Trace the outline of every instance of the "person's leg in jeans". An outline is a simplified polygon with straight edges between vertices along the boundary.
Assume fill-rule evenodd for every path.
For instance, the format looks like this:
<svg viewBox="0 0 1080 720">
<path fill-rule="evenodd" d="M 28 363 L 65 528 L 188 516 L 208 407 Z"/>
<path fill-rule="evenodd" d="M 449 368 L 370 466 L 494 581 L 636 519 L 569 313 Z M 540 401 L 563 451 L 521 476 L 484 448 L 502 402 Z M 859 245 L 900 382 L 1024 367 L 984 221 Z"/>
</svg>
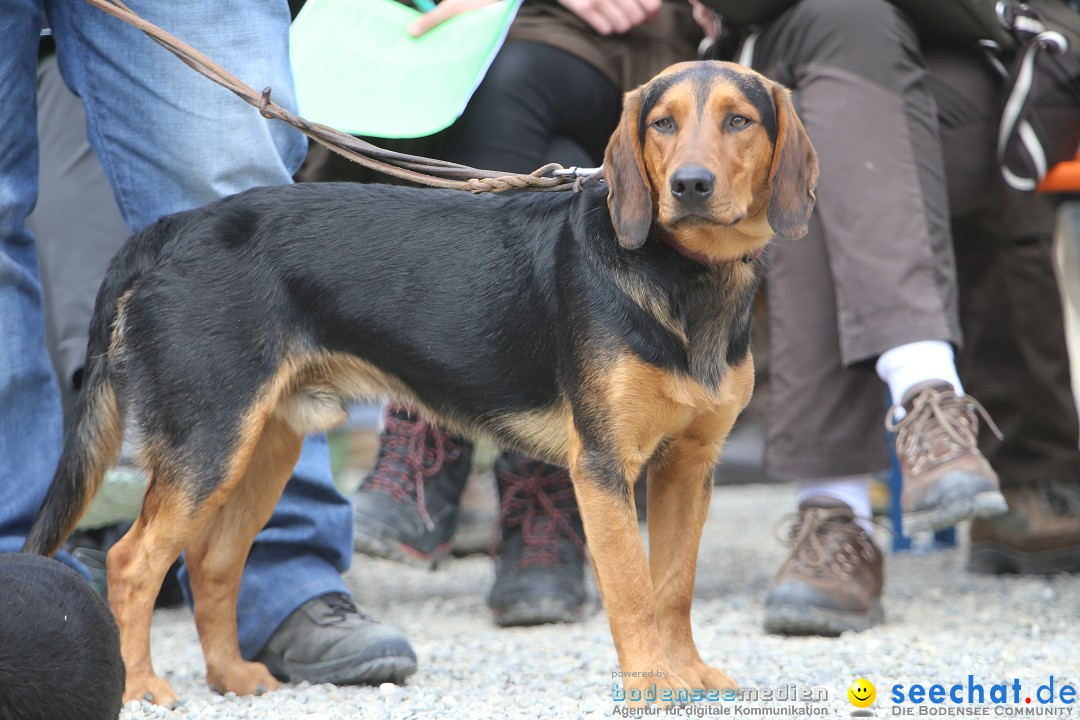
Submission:
<svg viewBox="0 0 1080 720">
<path fill-rule="evenodd" d="M 528 173 L 551 161 L 567 166 L 595 166 L 601 161 L 606 143 L 619 119 L 622 98 L 616 87 L 594 67 L 561 50 L 532 42 L 508 42 L 498 55 L 462 117 L 447 131 L 447 159 L 472 166 Z M 583 532 L 568 471 L 523 455 L 506 453 L 499 458 L 494 468 L 501 501 L 500 538 L 496 580 L 488 599 L 497 624 L 526 625 L 579 619 L 586 599 L 584 583 Z M 390 407 L 377 465 L 353 498 L 357 550 L 375 556 L 429 563 L 447 552 L 458 520 L 458 505 L 468 472 L 472 443 L 431 425 L 407 408 Z M 563 517 L 553 519 L 551 507 Z"/>
<path fill-rule="evenodd" d="M 36 134 L 36 65 L 42 14 L 38 0 L 4 0 L 0 5 L 0 88 L 0 193 L 0 339 L 0 448 L 0 552 L 18 552 L 46 492 L 58 459 L 62 430 L 61 411 L 56 383 L 45 348 L 42 297 L 34 239 L 25 222 L 35 202 L 38 177 L 38 158 Z M 65 553 L 59 556 L 79 568 Z"/>
<path fill-rule="evenodd" d="M 868 627 L 881 620 L 882 557 L 869 536 L 869 474 L 887 468 L 881 421 L 888 392 L 896 405 L 897 447 L 904 477 L 905 530 L 944 526 L 966 517 L 1003 511 L 996 475 L 976 448 L 972 431 L 978 422 L 957 375 L 952 349 L 959 341 L 943 162 L 936 112 L 914 30 L 892 6 L 880 0 L 804 0 L 762 32 L 755 49 L 754 68 L 794 89 L 798 112 L 818 152 L 821 173 L 811 237 L 774 248 L 769 278 L 771 400 L 766 461 L 770 473 L 801 480 L 799 522 L 791 536 L 792 554 L 770 586 L 766 602 L 766 628 L 774 632 L 831 634 Z"/>
<path fill-rule="evenodd" d="M 59 383 L 65 418 L 69 418 L 81 380 L 88 341 L 88 329 L 98 288 L 112 257 L 130 233 L 121 216 L 104 173 L 86 137 L 85 118 L 80 101 L 62 81 L 54 52 L 42 59 L 38 67 L 38 105 L 37 132 L 39 140 L 40 172 L 38 200 L 28 222 L 37 240 L 40 273 L 45 299 L 47 341 Z"/>
<path fill-rule="evenodd" d="M 301 135 L 284 125 L 263 120 L 255 109 L 193 71 L 139 31 L 82 2 L 59 2 L 49 5 L 63 78 L 79 93 L 86 110 L 88 136 L 104 168 L 128 227 L 139 229 L 163 215 L 196 206 L 254 186 L 289 183 L 307 147 Z M 415 669 L 415 657 L 401 633 L 378 625 L 355 610 L 339 573 L 352 559 L 349 503 L 333 487 L 325 438 L 307 439 L 295 472 L 272 519 L 254 542 L 239 593 L 239 641 L 246 657 L 260 656 L 282 678 L 339 682 L 397 680 Z M 178 6 L 149 1 L 131 5 L 135 11 L 195 45 L 253 85 L 273 87 L 275 100 L 287 106 L 295 105 L 287 50 L 288 8 L 285 3 L 208 2 Z"/>
<path fill-rule="evenodd" d="M 1007 516 L 972 522 L 970 569 L 983 572 L 1045 573 L 1080 570 L 1080 435 L 1064 329 L 1064 317 L 1053 258 L 1054 205 L 1047 196 L 1013 190 L 1005 184 L 994 159 L 1002 83 L 982 59 L 971 52 L 931 48 L 926 55 L 941 113 L 960 292 L 960 316 L 966 341 L 958 364 L 965 386 L 982 401 L 1002 429 L 1003 440 L 984 432 L 979 443 L 999 474 L 1010 509 Z"/>
</svg>

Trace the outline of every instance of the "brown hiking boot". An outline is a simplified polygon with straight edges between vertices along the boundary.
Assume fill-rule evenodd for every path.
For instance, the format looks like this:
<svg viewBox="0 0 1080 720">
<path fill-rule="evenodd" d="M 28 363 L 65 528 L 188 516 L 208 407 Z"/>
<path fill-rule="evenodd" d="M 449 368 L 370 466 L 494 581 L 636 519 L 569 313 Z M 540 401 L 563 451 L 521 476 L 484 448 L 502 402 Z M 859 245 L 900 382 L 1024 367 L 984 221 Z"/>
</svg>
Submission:
<svg viewBox="0 0 1080 720">
<path fill-rule="evenodd" d="M 496 462 L 494 469 L 501 499 L 496 562 L 496 577 L 487 600 L 495 621 L 500 626 L 525 626 L 556 622 L 576 622 L 581 619 L 586 606 L 584 530 L 569 471 L 519 453 L 503 453 Z"/>
<path fill-rule="evenodd" d="M 908 411 L 902 420 L 894 421 L 895 406 L 889 409 L 885 420 L 886 428 L 895 434 L 895 445 L 903 482 L 901 505 L 903 511 L 902 530 L 904 535 L 951 526 L 962 520 L 999 515 L 1008 509 L 1000 490 L 998 476 L 977 448 L 978 428 L 978 412 L 997 436 L 1001 434 L 984 408 L 973 397 L 956 395 L 951 385 L 941 381 L 920 383 L 907 392 L 900 404 Z"/>
<path fill-rule="evenodd" d="M 472 442 L 429 423 L 417 413 L 403 406 L 387 407 L 385 429 L 380 438 L 380 449 L 376 465 L 352 497 L 355 550 L 360 553 L 414 565 L 432 567 L 449 554 L 459 515 L 459 501 L 471 466 Z"/>
<path fill-rule="evenodd" d="M 1018 488 L 1005 488 L 1005 494 L 1010 510 L 1005 514 L 990 520 L 975 520 L 971 527 L 971 545 L 968 569 L 974 572 L 997 574 L 1012 573 L 1045 575 L 1060 572 L 1080 572 L 1080 487 L 1057 480 L 1042 480 L 1028 483 Z"/>
<path fill-rule="evenodd" d="M 792 552 L 772 581 L 766 594 L 764 627 L 767 632 L 788 635 L 813 635 L 836 636 L 845 631 L 862 631 L 882 622 L 884 617 L 880 601 L 883 585 L 883 559 L 880 551 L 865 530 L 856 522 L 853 511 L 845 504 L 824 497 L 800 505 L 798 522 L 792 527 L 787 540 Z"/>
</svg>

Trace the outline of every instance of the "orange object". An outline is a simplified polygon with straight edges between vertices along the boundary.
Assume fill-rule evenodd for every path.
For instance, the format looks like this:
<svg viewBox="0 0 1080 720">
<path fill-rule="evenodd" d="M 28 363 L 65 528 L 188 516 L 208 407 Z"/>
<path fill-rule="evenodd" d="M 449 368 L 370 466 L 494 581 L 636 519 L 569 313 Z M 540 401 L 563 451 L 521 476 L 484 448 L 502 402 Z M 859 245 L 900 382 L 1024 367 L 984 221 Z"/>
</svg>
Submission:
<svg viewBox="0 0 1080 720">
<path fill-rule="evenodd" d="M 1048 193 L 1059 193 L 1080 192 L 1080 152 L 1073 160 L 1060 162 L 1051 168 L 1037 188 L 1039 192 Z"/>
</svg>

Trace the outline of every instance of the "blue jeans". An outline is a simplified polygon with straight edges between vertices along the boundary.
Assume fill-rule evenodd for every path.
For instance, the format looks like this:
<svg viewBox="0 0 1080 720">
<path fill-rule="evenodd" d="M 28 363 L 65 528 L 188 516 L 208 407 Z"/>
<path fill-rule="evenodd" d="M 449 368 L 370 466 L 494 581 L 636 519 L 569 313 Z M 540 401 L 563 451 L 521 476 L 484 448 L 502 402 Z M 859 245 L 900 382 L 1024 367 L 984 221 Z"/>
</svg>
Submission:
<svg viewBox="0 0 1080 720">
<path fill-rule="evenodd" d="M 256 186 L 289 183 L 307 147 L 302 136 L 280 123 L 271 123 L 234 95 L 196 73 L 137 30 L 80 0 L 0 0 L 0 227 L 0 552 L 18 550 L 49 484 L 58 457 L 62 431 L 57 388 L 44 346 L 42 304 L 34 241 L 25 224 L 37 194 L 36 71 L 39 30 L 45 9 L 57 43 L 59 65 L 66 81 L 84 101 L 89 139 L 103 165 L 128 227 L 137 230 L 166 214 L 186 209 Z M 241 647 L 247 657 L 257 653 L 280 623 L 304 601 L 327 592 L 346 590 L 338 573 L 349 565 L 352 546 L 349 504 L 333 487 L 325 438 L 309 438 L 275 515 L 257 538 L 241 586 L 239 609 Z M 272 86 L 275 101 L 295 107 L 287 41 L 289 15 L 286 3 L 233 0 L 194 0 L 183 3 L 137 0 L 127 3 L 138 13 L 194 45 L 256 87 Z"/>
</svg>

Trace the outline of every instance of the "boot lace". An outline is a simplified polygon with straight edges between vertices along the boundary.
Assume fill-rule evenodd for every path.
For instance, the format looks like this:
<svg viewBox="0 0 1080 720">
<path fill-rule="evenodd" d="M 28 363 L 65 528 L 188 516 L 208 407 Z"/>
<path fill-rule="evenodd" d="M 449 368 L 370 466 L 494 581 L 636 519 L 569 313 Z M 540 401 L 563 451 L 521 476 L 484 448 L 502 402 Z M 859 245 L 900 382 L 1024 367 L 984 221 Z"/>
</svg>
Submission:
<svg viewBox="0 0 1080 720">
<path fill-rule="evenodd" d="M 986 409 L 973 397 L 956 395 L 953 391 L 928 388 L 915 397 L 911 410 L 899 421 L 895 421 L 895 412 L 902 404 L 893 404 L 886 413 L 885 426 L 888 431 L 897 433 L 898 446 L 907 463 L 917 474 L 928 464 L 936 464 L 971 451 L 977 447 L 978 421 L 975 413 L 986 421 L 987 425 L 1000 441 L 1003 436 Z"/>
<path fill-rule="evenodd" d="M 874 562 L 875 556 L 871 542 L 862 527 L 855 523 L 849 511 L 840 511 L 836 509 L 809 507 L 797 515 L 789 515 L 781 519 L 774 528 L 776 538 L 791 548 L 790 561 L 795 569 L 811 575 L 823 576 L 832 573 L 843 579 L 852 579 L 858 566 Z M 779 527 L 795 520 L 785 534 L 779 533 Z"/>
<path fill-rule="evenodd" d="M 377 622 L 374 618 L 359 610 L 351 598 L 340 593 L 330 593 L 319 597 L 326 610 L 323 614 L 324 619 L 340 622 L 346 621 L 351 616 L 356 616 L 366 622 Z"/>
<path fill-rule="evenodd" d="M 370 489 L 382 491 L 397 500 L 406 498 L 415 499 L 420 516 L 429 532 L 436 527 L 426 508 L 425 491 L 425 480 L 437 474 L 447 462 L 452 463 L 460 457 L 462 451 L 451 434 L 428 422 L 422 417 L 411 412 L 411 418 L 398 417 L 388 409 L 385 421 L 386 426 L 381 440 L 382 452 L 376 470 L 366 484 Z"/>
<path fill-rule="evenodd" d="M 532 566 L 550 566 L 559 564 L 558 543 L 560 534 L 568 538 L 583 556 L 585 551 L 584 541 L 570 522 L 580 517 L 573 488 L 568 471 L 561 469 L 552 470 L 545 462 L 522 459 L 517 460 L 514 470 L 500 472 L 505 483 L 496 531 L 491 540 L 490 553 L 496 555 L 499 530 L 521 526 L 524 544 L 522 557 L 514 564 L 520 570 Z"/>
</svg>

